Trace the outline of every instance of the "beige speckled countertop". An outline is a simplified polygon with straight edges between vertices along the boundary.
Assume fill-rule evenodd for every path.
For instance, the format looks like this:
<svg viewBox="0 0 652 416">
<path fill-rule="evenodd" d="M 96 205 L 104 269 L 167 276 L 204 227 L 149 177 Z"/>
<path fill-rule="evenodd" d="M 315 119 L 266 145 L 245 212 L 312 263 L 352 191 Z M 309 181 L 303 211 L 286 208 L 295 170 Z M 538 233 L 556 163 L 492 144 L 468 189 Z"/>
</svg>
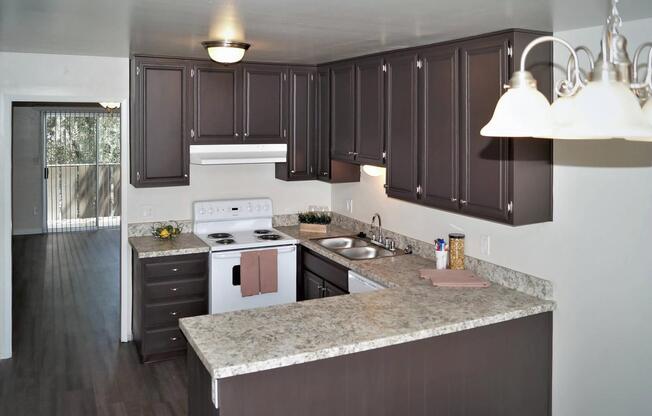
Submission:
<svg viewBox="0 0 652 416">
<path fill-rule="evenodd" d="M 427 338 L 550 311 L 556 306 L 553 301 L 540 299 L 495 284 L 483 289 L 436 288 L 418 277 L 418 269 L 435 266 L 432 261 L 412 255 L 403 255 L 390 258 L 359 261 L 350 261 L 323 248 L 309 239 L 325 237 L 321 234 L 302 233 L 295 227 L 277 227 L 281 231 L 299 239 L 304 246 L 388 287 L 386 290 L 320 299 L 256 309 L 181 319 L 180 325 L 189 342 L 213 378 L 218 379 L 328 358 Z M 350 231 L 331 227 L 329 236 L 352 235 Z"/>
<path fill-rule="evenodd" d="M 191 233 L 185 233 L 179 235 L 175 240 L 158 240 L 151 236 L 130 237 L 128 240 L 133 249 L 135 250 L 139 258 L 145 258 L 177 255 L 203 253 L 209 253 L 210 247 L 200 239 Z"/>
</svg>

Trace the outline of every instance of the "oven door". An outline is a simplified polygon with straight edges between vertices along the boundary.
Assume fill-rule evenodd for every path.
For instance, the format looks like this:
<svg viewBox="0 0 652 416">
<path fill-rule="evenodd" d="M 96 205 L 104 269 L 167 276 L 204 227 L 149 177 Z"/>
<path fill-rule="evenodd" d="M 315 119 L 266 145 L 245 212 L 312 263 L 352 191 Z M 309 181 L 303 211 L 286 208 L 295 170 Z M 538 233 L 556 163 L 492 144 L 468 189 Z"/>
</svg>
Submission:
<svg viewBox="0 0 652 416">
<path fill-rule="evenodd" d="M 212 252 L 211 271 L 209 285 L 209 310 L 211 314 L 296 302 L 296 284 L 297 250 L 295 245 L 287 246 L 269 247 L 257 249 L 220 252 Z M 274 293 L 259 294 L 254 296 L 242 297 L 240 287 L 240 253 L 247 251 L 256 251 L 277 249 L 278 283 L 278 291 Z"/>
</svg>

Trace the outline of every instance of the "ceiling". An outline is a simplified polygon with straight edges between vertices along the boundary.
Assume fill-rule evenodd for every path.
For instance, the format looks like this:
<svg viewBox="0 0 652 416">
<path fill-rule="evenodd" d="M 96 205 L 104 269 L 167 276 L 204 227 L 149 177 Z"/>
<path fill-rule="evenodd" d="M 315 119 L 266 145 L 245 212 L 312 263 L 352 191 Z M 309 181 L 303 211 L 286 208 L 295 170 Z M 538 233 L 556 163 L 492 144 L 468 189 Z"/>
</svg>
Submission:
<svg viewBox="0 0 652 416">
<path fill-rule="evenodd" d="M 200 41 L 224 37 L 248 42 L 252 45 L 246 60 L 297 63 L 320 63 L 380 51 L 435 42 L 514 27 L 554 31 L 602 24 L 607 14 L 607 0 L 0 0 L 0 50 L 26 52 L 112 56 L 127 56 L 136 53 L 206 58 Z M 652 0 L 623 0 L 619 7 L 625 21 L 652 16 Z"/>
</svg>

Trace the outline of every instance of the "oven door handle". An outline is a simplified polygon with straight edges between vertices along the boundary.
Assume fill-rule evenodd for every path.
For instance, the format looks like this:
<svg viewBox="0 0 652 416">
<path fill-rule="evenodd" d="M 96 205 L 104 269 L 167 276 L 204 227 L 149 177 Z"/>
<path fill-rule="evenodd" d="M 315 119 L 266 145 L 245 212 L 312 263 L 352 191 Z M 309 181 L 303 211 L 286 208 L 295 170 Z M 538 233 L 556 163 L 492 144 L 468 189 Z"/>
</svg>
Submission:
<svg viewBox="0 0 652 416">
<path fill-rule="evenodd" d="M 239 258 L 241 254 L 241 250 L 237 252 L 215 253 L 212 254 L 213 258 L 218 258 L 222 259 L 227 258 Z M 279 254 L 284 253 L 295 252 L 296 248 L 295 244 L 290 246 L 283 246 L 275 248 Z M 260 250 L 271 249 L 275 247 L 270 247 L 266 248 Z M 256 251 L 261 251 L 259 250 L 253 250 Z"/>
</svg>

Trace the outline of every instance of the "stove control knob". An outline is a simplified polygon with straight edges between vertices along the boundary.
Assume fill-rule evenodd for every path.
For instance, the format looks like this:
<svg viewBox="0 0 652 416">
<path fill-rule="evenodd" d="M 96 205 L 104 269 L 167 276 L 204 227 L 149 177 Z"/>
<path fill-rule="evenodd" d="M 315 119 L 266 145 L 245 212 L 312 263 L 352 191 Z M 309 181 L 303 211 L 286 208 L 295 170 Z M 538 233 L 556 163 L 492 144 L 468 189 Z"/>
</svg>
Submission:
<svg viewBox="0 0 652 416">
<path fill-rule="evenodd" d="M 211 215 L 213 214 L 213 208 L 211 207 L 209 208 L 208 209 L 208 214 Z"/>
<path fill-rule="evenodd" d="M 268 205 L 264 205 L 263 208 L 266 212 L 267 211 L 269 210 L 269 206 Z"/>
<path fill-rule="evenodd" d="M 199 214 L 203 216 L 204 214 L 205 216 L 206 210 L 203 208 L 202 208 L 199 210 Z"/>
<path fill-rule="evenodd" d="M 257 205 L 256 207 L 256 211 L 260 211 L 260 205 Z"/>
</svg>

